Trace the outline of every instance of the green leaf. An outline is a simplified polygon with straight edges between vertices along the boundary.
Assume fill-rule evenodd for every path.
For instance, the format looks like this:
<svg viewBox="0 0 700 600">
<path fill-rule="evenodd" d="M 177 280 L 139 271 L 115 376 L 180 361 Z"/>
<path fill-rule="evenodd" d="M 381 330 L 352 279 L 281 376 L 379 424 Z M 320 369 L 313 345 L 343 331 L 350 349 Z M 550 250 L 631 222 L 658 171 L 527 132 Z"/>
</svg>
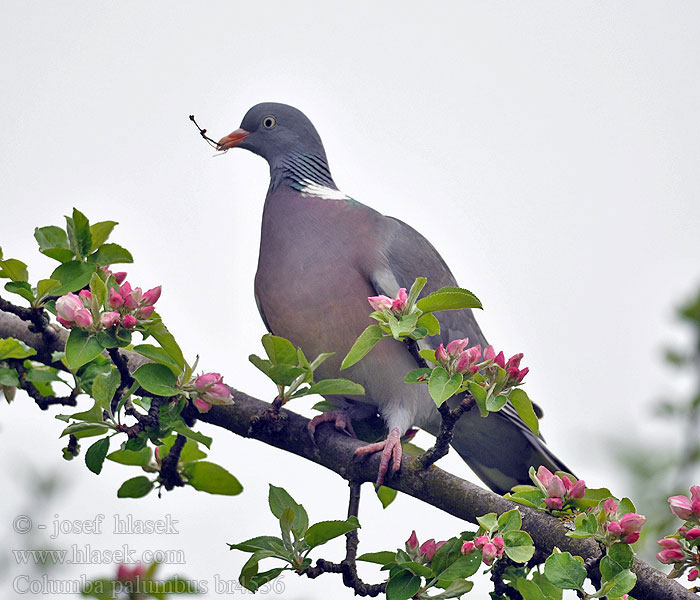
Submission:
<svg viewBox="0 0 700 600">
<path fill-rule="evenodd" d="M 436 358 L 435 354 L 435 350 L 429 349 L 423 349 L 419 351 L 419 355 L 427 361 L 435 364 L 439 364 Z"/>
<path fill-rule="evenodd" d="M 470 591 L 474 585 L 473 582 L 463 579 L 458 579 L 451 582 L 444 590 L 444 591 L 438 594 L 429 596 L 430 600 L 444 600 L 452 598 L 459 598 Z"/>
<path fill-rule="evenodd" d="M 462 555 L 461 552 L 462 541 L 457 538 L 452 538 L 436 550 L 431 562 L 431 567 L 435 577 L 440 578 L 442 573 L 447 569 Z"/>
<path fill-rule="evenodd" d="M 482 417 L 488 417 L 488 411 L 486 406 L 487 396 L 487 391 L 477 383 L 473 381 L 468 381 L 468 388 L 475 400 L 478 408 Z"/>
<path fill-rule="evenodd" d="M 35 350 L 27 345 L 23 342 L 14 338 L 9 337 L 7 338 L 0 338 L 0 360 L 7 359 L 23 359 L 36 354 Z"/>
<path fill-rule="evenodd" d="M 111 413 L 111 402 L 121 382 L 120 374 L 116 368 L 111 368 L 110 372 L 105 374 L 99 374 L 95 379 L 92 386 L 92 397 L 106 410 Z"/>
<path fill-rule="evenodd" d="M 502 534 L 508 531 L 519 530 L 522 524 L 522 519 L 518 509 L 513 509 L 503 513 L 498 518 L 498 531 Z"/>
<path fill-rule="evenodd" d="M 16 259 L 7 259 L 5 260 L 0 260 L 0 277 L 9 278 L 13 281 L 18 282 L 24 282 L 28 281 L 28 272 L 26 264 Z"/>
<path fill-rule="evenodd" d="M 379 499 L 381 503 L 383 508 L 386 509 L 395 499 L 398 493 L 397 491 L 391 488 L 385 486 L 381 486 L 376 490 L 376 494 Z"/>
<path fill-rule="evenodd" d="M 275 383 L 281 386 L 290 386 L 299 376 L 304 374 L 305 370 L 303 368 L 294 366 L 287 364 L 276 364 L 271 367 L 266 375 Z"/>
<path fill-rule="evenodd" d="M 121 246 L 113 243 L 107 243 L 102 245 L 92 254 L 88 258 L 88 262 L 100 266 L 104 266 L 112 264 L 125 263 L 133 263 L 133 257 L 129 251 Z"/>
<path fill-rule="evenodd" d="M 292 529 L 299 538 L 306 532 L 308 525 L 308 516 L 306 511 L 303 506 L 299 504 L 282 488 L 270 484 L 268 501 L 271 511 L 278 519 L 281 518 L 283 511 L 289 508 L 293 511 L 295 517 Z"/>
<path fill-rule="evenodd" d="M 629 569 L 625 569 L 619 573 L 610 581 L 604 585 L 602 591 L 610 598 L 619 598 L 633 589 L 636 583 L 637 579 L 636 575 Z"/>
<path fill-rule="evenodd" d="M 277 548 L 283 544 L 282 539 L 272 536 L 258 536 L 237 544 L 229 544 L 230 549 L 234 550 L 238 550 L 246 552 L 255 552 L 259 550 L 265 550 L 275 552 Z"/>
<path fill-rule="evenodd" d="M 99 475 L 102 469 L 104 461 L 107 455 L 109 449 L 110 439 L 109 437 L 104 437 L 92 444 L 85 454 L 85 462 L 90 471 Z"/>
<path fill-rule="evenodd" d="M 155 362 L 166 366 L 172 370 L 175 375 L 181 374 L 182 370 L 175 360 L 163 348 L 148 344 L 141 344 L 134 347 L 133 350 L 139 354 Z"/>
<path fill-rule="evenodd" d="M 107 289 L 105 284 L 101 277 L 96 272 L 92 274 L 89 286 L 93 299 L 97 304 L 98 309 L 103 306 L 107 298 Z"/>
<path fill-rule="evenodd" d="M 41 300 L 52 292 L 60 287 L 61 283 L 54 279 L 43 279 L 38 281 L 37 286 L 37 298 Z"/>
<path fill-rule="evenodd" d="M 39 249 L 41 253 L 53 259 L 63 262 L 67 262 L 72 260 L 74 256 L 73 252 L 69 248 L 69 244 L 67 235 L 65 231 L 59 227 L 55 226 L 47 226 L 35 229 L 34 236 L 39 245 Z"/>
<path fill-rule="evenodd" d="M 148 494 L 153 487 L 153 482 L 144 476 L 138 476 L 125 481 L 120 487 L 117 493 L 118 498 L 140 498 Z"/>
<path fill-rule="evenodd" d="M 247 589 L 254 592 L 258 589 L 258 585 L 254 577 L 258 576 L 258 564 L 260 560 L 271 557 L 276 556 L 276 553 L 271 551 L 262 550 L 254 553 L 242 567 L 239 577 L 240 584 Z"/>
<path fill-rule="evenodd" d="M 298 358 L 296 349 L 290 341 L 282 337 L 266 334 L 262 339 L 263 346 L 269 358 L 273 365 L 282 364 L 296 366 L 298 365 Z"/>
<path fill-rule="evenodd" d="M 15 369 L 0 367 L 0 385 L 5 386 L 14 387 L 18 387 L 20 382 L 17 373 Z"/>
<path fill-rule="evenodd" d="M 113 221 L 104 221 L 90 225 L 90 232 L 92 240 L 92 244 L 89 252 L 94 252 L 99 247 L 106 242 L 113 229 L 118 223 Z"/>
<path fill-rule="evenodd" d="M 520 417 L 533 432 L 535 435 L 539 435 L 539 421 L 534 411 L 532 403 L 525 391 L 520 388 L 514 388 L 509 395 L 509 399 L 511 403 Z"/>
<path fill-rule="evenodd" d="M 196 442 L 202 443 L 205 447 L 210 448 L 212 443 L 212 438 L 201 433 L 193 430 L 187 426 L 184 422 L 180 421 L 173 425 L 173 431 L 182 435 Z"/>
<path fill-rule="evenodd" d="M 327 352 L 319 354 L 309 365 L 309 368 L 314 371 L 324 362 L 330 357 L 336 353 L 334 352 Z M 303 353 L 299 347 L 298 351 L 303 357 Z"/>
<path fill-rule="evenodd" d="M 357 558 L 358 561 L 362 561 L 367 562 L 378 564 L 385 565 L 394 561 L 395 557 L 395 553 L 388 551 L 381 551 L 379 552 L 367 553 L 363 554 Z"/>
<path fill-rule="evenodd" d="M 323 521 L 310 526 L 306 532 L 304 539 L 311 549 L 323 544 L 330 540 L 340 536 L 350 531 L 356 530 L 359 526 L 356 518 L 351 517 L 346 521 L 335 520 L 331 521 Z"/>
<path fill-rule="evenodd" d="M 487 514 L 477 517 L 477 521 L 487 532 L 491 532 L 498 528 L 498 519 L 496 513 L 487 513 Z"/>
<path fill-rule="evenodd" d="M 386 589 L 386 596 L 387 600 L 408 600 L 416 594 L 420 588 L 421 578 L 414 575 L 409 571 L 402 569 L 394 574 L 388 581 Z"/>
<path fill-rule="evenodd" d="M 140 450 L 135 451 L 124 449 L 120 449 L 108 454 L 106 458 L 114 462 L 125 465 L 138 466 L 145 466 L 150 463 L 152 455 L 151 448 L 145 447 Z"/>
<path fill-rule="evenodd" d="M 185 362 L 182 351 L 176 341 L 174 337 L 168 330 L 162 321 L 157 320 L 148 326 L 147 332 L 155 338 L 161 346 L 173 359 L 183 372 L 185 368 Z"/>
<path fill-rule="evenodd" d="M 85 330 L 78 328 L 73 328 L 70 332 L 66 345 L 65 351 L 66 355 L 66 362 L 71 370 L 75 371 L 98 356 L 102 352 L 103 348 L 94 335 Z"/>
<path fill-rule="evenodd" d="M 432 373 L 432 369 L 428 368 L 419 368 L 411 371 L 405 376 L 404 381 L 410 384 L 422 384 L 427 383 L 429 378 Z"/>
<path fill-rule="evenodd" d="M 179 391 L 176 387 L 176 377 L 172 370 L 164 365 L 155 363 L 148 363 L 139 367 L 133 374 L 134 379 L 146 390 L 156 395 L 168 397 L 178 395 Z"/>
<path fill-rule="evenodd" d="M 621 514 L 632 513 L 636 512 L 636 509 L 633 503 L 630 499 L 625 497 L 621 499 L 618 503 L 618 510 Z"/>
<path fill-rule="evenodd" d="M 77 423 L 74 423 L 65 428 L 61 433 L 60 437 L 71 434 L 80 439 L 86 437 L 92 437 L 106 433 L 110 428 L 107 424 L 103 424 L 92 422 L 81 422 Z"/>
<path fill-rule="evenodd" d="M 69 245 L 75 255 L 79 258 L 84 258 L 89 254 L 92 243 L 89 222 L 85 215 L 78 210 L 73 208 L 72 218 L 66 216 L 67 226 L 67 230 Z"/>
<path fill-rule="evenodd" d="M 235 476 L 219 465 L 206 461 L 199 461 L 185 464 L 184 471 L 187 477 L 187 483 L 199 491 L 215 494 L 224 495 L 236 495 L 242 492 L 243 488 Z"/>
<path fill-rule="evenodd" d="M 266 375 L 268 375 L 273 365 L 271 361 L 260 357 L 254 354 L 250 354 L 248 358 L 252 364 Z"/>
<path fill-rule="evenodd" d="M 486 405 L 486 409 L 490 412 L 496 412 L 500 410 L 504 407 L 508 400 L 506 396 L 502 395 L 497 396 L 492 394 L 492 395 L 487 396 Z"/>
<path fill-rule="evenodd" d="M 359 336 L 343 360 L 340 368 L 343 370 L 355 364 L 365 356 L 384 335 L 381 328 L 377 325 L 370 325 Z"/>
<path fill-rule="evenodd" d="M 515 582 L 515 587 L 522 596 L 524 600 L 548 600 L 547 598 L 536 582 L 518 577 Z"/>
<path fill-rule="evenodd" d="M 346 379 L 330 379 L 322 380 L 310 385 L 309 394 L 330 395 L 365 395 L 365 388 L 359 384 L 353 382 Z"/>
<path fill-rule="evenodd" d="M 442 367 L 436 367 L 432 372 L 429 381 L 428 387 L 430 395 L 433 399 L 436 405 L 439 406 L 456 393 L 462 383 L 462 374 L 457 374 L 451 375 Z"/>
<path fill-rule="evenodd" d="M 96 269 L 94 265 L 91 265 L 77 261 L 69 261 L 58 266 L 51 275 L 51 279 L 59 281 L 61 285 L 52 291 L 52 295 L 59 296 L 82 289 L 89 284 L 91 278 Z"/>
<path fill-rule="evenodd" d="M 528 562 L 533 556 L 535 548 L 532 539 L 528 533 L 523 531 L 511 531 L 504 532 L 502 536 L 505 543 L 505 552 L 508 557 L 515 562 L 524 563 Z"/>
<path fill-rule="evenodd" d="M 184 462 L 190 462 L 206 458 L 207 454 L 200 449 L 196 440 L 188 438 L 180 454 L 180 460 Z M 164 439 L 163 440 L 163 444 L 159 446 L 159 451 L 161 458 L 164 458 L 169 452 L 176 440 L 177 436 L 173 434 Z"/>
<path fill-rule="evenodd" d="M 479 552 L 474 552 L 466 555 L 459 554 L 457 559 L 444 569 L 438 576 L 440 580 L 448 580 L 463 579 L 474 575 L 479 569 L 481 562 L 481 556 Z"/>
<path fill-rule="evenodd" d="M 451 309 L 476 308 L 483 308 L 478 298 L 466 289 L 455 287 L 445 287 L 417 301 L 417 307 L 425 313 Z"/>
<path fill-rule="evenodd" d="M 635 554 L 631 547 L 627 544 L 622 542 L 618 542 L 611 545 L 608 549 L 608 556 L 617 563 L 619 564 L 622 569 L 630 569 L 633 565 Z"/>
<path fill-rule="evenodd" d="M 431 313 L 425 313 L 418 319 L 417 324 L 418 327 L 425 328 L 427 331 L 427 335 L 438 335 L 440 332 L 440 325 L 438 319 Z"/>
<path fill-rule="evenodd" d="M 287 567 L 278 567 L 253 575 L 248 582 L 248 589 L 254 592 L 267 583 L 280 575 L 283 571 L 287 570 Z"/>
<path fill-rule="evenodd" d="M 544 574 L 537 571 L 532 571 L 532 579 L 544 593 L 547 599 L 548 600 L 562 600 L 563 596 L 563 591 L 555 586 L 548 580 Z"/>
<path fill-rule="evenodd" d="M 18 295 L 32 303 L 36 300 L 30 284 L 26 282 L 22 281 L 10 281 L 5 284 L 5 289 L 9 292 L 14 293 Z"/>
<path fill-rule="evenodd" d="M 407 298 L 406 304 L 409 308 L 415 303 L 420 293 L 426 284 L 428 280 L 424 277 L 417 277 L 410 289 L 408 293 Z"/>
<path fill-rule="evenodd" d="M 569 552 L 563 552 L 553 554 L 546 559 L 544 573 L 548 580 L 560 589 L 582 589 L 587 573 L 583 562 L 577 557 L 572 556 Z"/>
</svg>

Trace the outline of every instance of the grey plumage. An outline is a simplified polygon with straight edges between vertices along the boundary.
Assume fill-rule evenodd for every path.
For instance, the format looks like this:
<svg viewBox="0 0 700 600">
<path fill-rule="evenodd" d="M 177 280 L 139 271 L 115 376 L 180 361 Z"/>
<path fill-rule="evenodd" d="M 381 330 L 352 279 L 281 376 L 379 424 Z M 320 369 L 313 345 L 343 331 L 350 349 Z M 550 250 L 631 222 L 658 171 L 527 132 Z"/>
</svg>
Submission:
<svg viewBox="0 0 700 600">
<path fill-rule="evenodd" d="M 457 283 L 439 253 L 422 235 L 398 219 L 387 217 L 341 193 L 333 181 L 320 137 L 308 119 L 297 109 L 281 104 L 267 103 L 255 106 L 245 115 L 240 129 L 219 141 L 222 149 L 239 146 L 262 156 L 270 165 L 270 183 L 263 215 L 259 260 L 255 283 L 256 302 L 268 330 L 299 345 L 309 357 L 333 350 L 336 354 L 318 369 L 319 378 L 339 377 L 339 364 L 358 335 L 371 323 L 367 297 L 382 294 L 393 297 L 401 286 L 408 288 L 419 275 L 429 279 L 424 293 Z M 509 404 L 504 410 L 485 419 L 472 409 L 457 424 L 452 446 L 486 484 L 500 493 L 519 483 L 529 482 L 528 467 L 543 464 L 553 471 L 567 469 L 527 427 Z M 342 374 L 366 387 L 366 397 L 330 399 L 341 404 L 346 400 L 368 404 L 377 408 L 390 431 L 396 427 L 402 435 L 413 424 L 436 434 L 440 417 L 425 387 L 403 383 L 404 375 L 417 366 L 404 344 L 387 339 L 378 344 L 365 358 Z M 425 340 L 432 348 L 456 338 L 470 337 L 470 344 L 488 345 L 471 310 L 440 312 L 441 334 Z"/>
</svg>

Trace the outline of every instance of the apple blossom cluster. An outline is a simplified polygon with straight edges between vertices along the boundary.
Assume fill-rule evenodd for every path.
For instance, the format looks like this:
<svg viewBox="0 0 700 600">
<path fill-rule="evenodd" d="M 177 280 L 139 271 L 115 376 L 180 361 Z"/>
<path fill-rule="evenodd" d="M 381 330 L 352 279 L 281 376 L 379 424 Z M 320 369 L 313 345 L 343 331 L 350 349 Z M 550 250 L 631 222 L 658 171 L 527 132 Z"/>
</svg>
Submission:
<svg viewBox="0 0 700 600">
<path fill-rule="evenodd" d="M 474 541 L 468 541 L 463 544 L 461 548 L 462 554 L 469 554 L 478 549 L 482 555 L 482 560 L 486 565 L 490 565 L 497 559 L 503 556 L 505 549 L 505 544 L 504 539 L 500 536 L 495 536 L 491 538 L 487 535 L 482 535 L 475 538 Z"/>
<path fill-rule="evenodd" d="M 689 581 L 695 581 L 700 575 L 700 486 L 691 486 L 690 491 L 690 498 L 681 495 L 668 498 L 671 512 L 686 522 L 675 533 L 657 541 L 662 549 L 656 556 L 661 563 L 674 565 L 668 577 L 678 577 L 684 573 L 686 569 L 691 568 L 687 576 Z"/>
<path fill-rule="evenodd" d="M 605 534 L 603 542 L 610 544 L 620 541 L 627 544 L 635 543 L 639 539 L 641 530 L 646 520 L 645 516 L 635 513 L 627 513 L 619 516 L 617 503 L 611 497 L 603 502 L 602 510 L 605 514 L 605 519 L 602 524 L 602 528 Z"/>
<path fill-rule="evenodd" d="M 406 288 L 400 288 L 395 298 L 390 298 L 384 295 L 368 297 L 368 302 L 375 311 L 391 311 L 398 315 L 400 315 L 406 304 L 408 297 Z"/>
<path fill-rule="evenodd" d="M 450 341 L 446 347 L 442 344 L 438 346 L 435 352 L 436 361 L 447 370 L 450 375 L 457 374 L 462 374 L 466 377 L 482 371 L 487 380 L 486 386 L 496 385 L 498 377 L 498 368 L 505 370 L 507 379 L 501 383 L 501 390 L 513 386 L 520 385 L 530 368 L 519 369 L 523 353 L 514 354 L 507 362 L 502 351 L 497 354 L 491 345 L 482 353 L 481 345 L 472 346 L 468 348 L 469 338 L 463 338 Z"/>
<path fill-rule="evenodd" d="M 431 538 L 420 545 L 415 530 L 414 530 L 409 538 L 405 543 L 406 552 L 410 557 L 411 559 L 424 564 L 431 561 L 436 551 L 443 545 L 447 543 L 446 541 L 435 542 L 435 540 Z"/>
<path fill-rule="evenodd" d="M 59 298 L 56 302 L 57 320 L 64 326 L 68 328 L 77 327 L 96 331 L 120 324 L 125 328 L 130 329 L 148 320 L 155 310 L 154 306 L 161 294 L 161 286 L 157 286 L 143 293 L 141 288 L 132 288 L 128 281 L 123 280 L 127 273 L 116 273 L 123 282 L 117 289 L 110 286 L 104 308 L 87 289 L 81 290 L 77 295 L 71 292 Z M 116 275 L 110 272 L 111 276 L 117 281 Z"/>
<path fill-rule="evenodd" d="M 205 413 L 209 411 L 213 405 L 233 405 L 233 400 L 232 395 L 229 389 L 223 382 L 223 377 L 218 373 L 211 373 L 202 374 L 194 382 L 194 389 L 197 393 L 197 397 L 192 402 L 200 413 Z"/>
<path fill-rule="evenodd" d="M 554 474 L 542 464 L 539 468 L 533 480 L 534 484 L 546 495 L 544 502 L 547 508 L 551 510 L 561 510 L 573 499 L 583 498 L 585 493 L 585 480 L 578 480 L 574 483 L 568 475 L 563 474 L 560 476 Z"/>
</svg>

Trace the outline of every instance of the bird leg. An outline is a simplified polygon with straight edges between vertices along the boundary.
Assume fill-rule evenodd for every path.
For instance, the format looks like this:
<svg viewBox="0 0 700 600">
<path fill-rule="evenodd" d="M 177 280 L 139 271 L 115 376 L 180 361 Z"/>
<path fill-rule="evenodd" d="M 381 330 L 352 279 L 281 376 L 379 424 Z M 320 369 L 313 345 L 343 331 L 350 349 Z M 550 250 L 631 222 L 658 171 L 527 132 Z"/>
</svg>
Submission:
<svg viewBox="0 0 700 600">
<path fill-rule="evenodd" d="M 387 472 L 391 465 L 390 473 L 398 471 L 401 465 L 402 453 L 401 439 L 400 430 L 395 426 L 385 440 L 367 445 L 356 449 L 354 455 L 356 457 L 382 451 L 377 481 L 375 487 L 378 488 L 382 485 Z"/>
<path fill-rule="evenodd" d="M 310 435 L 315 445 L 315 432 L 318 425 L 328 422 L 332 422 L 336 430 L 351 437 L 357 437 L 352 426 L 352 421 L 350 413 L 347 409 L 342 409 L 323 413 L 312 418 L 309 422 L 307 426 Z"/>
</svg>

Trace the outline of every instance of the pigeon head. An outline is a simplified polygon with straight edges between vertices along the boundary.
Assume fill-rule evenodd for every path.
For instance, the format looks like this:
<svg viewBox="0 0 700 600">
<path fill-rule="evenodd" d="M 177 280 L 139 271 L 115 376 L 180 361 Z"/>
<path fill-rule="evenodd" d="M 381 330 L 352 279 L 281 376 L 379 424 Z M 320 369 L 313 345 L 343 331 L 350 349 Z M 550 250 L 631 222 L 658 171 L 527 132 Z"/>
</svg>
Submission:
<svg viewBox="0 0 700 600">
<path fill-rule="evenodd" d="M 325 152 L 319 135 L 309 119 L 299 110 L 291 106 L 278 103 L 261 103 L 251 108 L 244 117 L 239 128 L 221 139 L 218 143 L 218 150 L 226 150 L 236 147 L 246 149 L 265 158 L 272 168 L 276 167 L 280 162 L 291 155 L 306 154 L 314 155 L 326 161 Z"/>
</svg>

